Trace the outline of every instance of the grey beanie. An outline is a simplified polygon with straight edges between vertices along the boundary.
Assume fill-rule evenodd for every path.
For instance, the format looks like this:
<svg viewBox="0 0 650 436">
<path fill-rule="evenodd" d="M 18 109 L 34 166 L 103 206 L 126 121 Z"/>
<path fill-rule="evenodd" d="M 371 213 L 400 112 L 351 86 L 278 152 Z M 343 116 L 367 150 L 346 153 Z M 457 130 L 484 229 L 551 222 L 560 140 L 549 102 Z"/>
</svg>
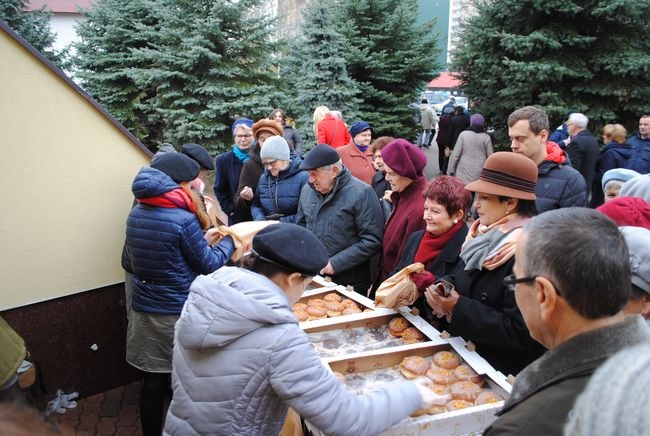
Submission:
<svg viewBox="0 0 650 436">
<path fill-rule="evenodd" d="M 288 161 L 290 160 L 290 155 L 289 148 L 288 144 L 284 138 L 280 136 L 273 136 L 266 139 L 262 146 L 260 153 L 261 159 L 274 159 Z"/>
<path fill-rule="evenodd" d="M 629 435 L 647 435 L 650 428 L 650 414 L 648 410 L 650 403 L 650 370 L 650 345 L 644 344 L 624 349 L 615 354 L 599 367 L 569 413 L 568 420 L 563 434 L 579 436 L 590 435 L 606 436 Z M 639 319 L 636 323 L 640 324 L 644 321 Z"/>
<path fill-rule="evenodd" d="M 637 176 L 630 179 L 626 182 L 624 184 L 620 191 L 619 196 L 625 196 L 638 197 L 643 198 L 646 202 L 650 203 L 650 174 L 643 174 L 638 176 Z"/>
<path fill-rule="evenodd" d="M 628 247 L 632 274 L 632 283 L 650 295 L 650 230 L 640 227 L 625 226 L 619 228 L 624 237 Z"/>
</svg>

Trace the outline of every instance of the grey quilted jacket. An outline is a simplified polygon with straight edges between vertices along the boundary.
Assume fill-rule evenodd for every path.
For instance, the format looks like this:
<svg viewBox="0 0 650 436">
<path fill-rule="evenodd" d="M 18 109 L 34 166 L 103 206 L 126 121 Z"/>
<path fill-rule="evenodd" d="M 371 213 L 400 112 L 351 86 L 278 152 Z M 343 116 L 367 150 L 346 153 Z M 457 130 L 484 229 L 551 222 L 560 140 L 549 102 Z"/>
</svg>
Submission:
<svg viewBox="0 0 650 436">
<path fill-rule="evenodd" d="M 367 395 L 353 395 L 347 392 L 322 363 L 292 313 L 285 293 L 266 277 L 240 268 L 224 267 L 209 276 L 199 276 L 193 283 L 185 306 L 176 326 L 172 378 L 174 394 L 167 416 L 164 433 L 171 435 L 209 434 L 214 435 L 278 435 L 289 406 L 328 435 L 367 435 L 377 433 L 400 421 L 419 407 L 420 395 L 412 382 L 397 382 Z"/>
</svg>

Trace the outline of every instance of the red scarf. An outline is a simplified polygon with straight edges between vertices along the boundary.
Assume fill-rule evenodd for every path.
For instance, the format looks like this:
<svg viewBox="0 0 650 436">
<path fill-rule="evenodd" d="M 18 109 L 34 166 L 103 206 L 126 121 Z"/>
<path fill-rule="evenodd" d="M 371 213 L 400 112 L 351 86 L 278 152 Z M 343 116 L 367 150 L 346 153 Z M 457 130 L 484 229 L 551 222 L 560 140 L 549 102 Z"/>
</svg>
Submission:
<svg viewBox="0 0 650 436">
<path fill-rule="evenodd" d="M 189 195 L 181 188 L 177 188 L 160 195 L 160 196 L 138 199 L 138 203 L 167 208 L 180 208 L 188 210 L 195 214 L 196 214 L 196 208 Z"/>
<path fill-rule="evenodd" d="M 421 263 L 428 267 L 429 263 L 433 261 L 439 255 L 446 245 L 461 228 L 465 223 L 461 221 L 454 225 L 445 233 L 439 236 L 435 236 L 425 230 L 424 234 L 421 241 L 414 258 L 415 263 Z"/>
</svg>

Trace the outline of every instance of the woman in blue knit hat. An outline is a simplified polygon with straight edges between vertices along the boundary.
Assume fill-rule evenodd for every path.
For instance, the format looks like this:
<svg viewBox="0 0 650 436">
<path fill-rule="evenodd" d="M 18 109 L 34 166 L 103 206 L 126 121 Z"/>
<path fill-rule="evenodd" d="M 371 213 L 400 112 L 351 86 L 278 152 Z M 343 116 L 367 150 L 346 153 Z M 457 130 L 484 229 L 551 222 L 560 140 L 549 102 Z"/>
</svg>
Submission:
<svg viewBox="0 0 650 436">
<path fill-rule="evenodd" d="M 287 141 L 281 136 L 272 136 L 266 140 L 260 152 L 260 158 L 265 169 L 257 185 L 251 211 L 254 221 L 267 220 L 278 220 L 293 223 L 297 212 L 301 190 L 308 180 L 307 172 L 299 168 L 302 158 L 296 155 L 291 155 Z"/>
</svg>

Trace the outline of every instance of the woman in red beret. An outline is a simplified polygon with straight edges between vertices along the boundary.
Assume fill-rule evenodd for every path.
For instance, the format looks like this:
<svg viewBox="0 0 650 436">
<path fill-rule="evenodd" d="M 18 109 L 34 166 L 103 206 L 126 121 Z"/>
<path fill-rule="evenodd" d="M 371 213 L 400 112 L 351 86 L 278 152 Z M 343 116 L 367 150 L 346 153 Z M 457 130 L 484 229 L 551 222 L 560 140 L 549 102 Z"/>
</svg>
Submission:
<svg viewBox="0 0 650 436">
<path fill-rule="evenodd" d="M 402 138 L 397 138 L 389 143 L 380 151 L 386 171 L 386 179 L 390 184 L 392 191 L 391 198 L 394 208 L 385 226 L 384 237 L 378 283 L 383 282 L 393 271 L 401 253 L 403 245 L 409 235 L 416 231 L 424 229 L 425 224 L 422 218 L 424 210 L 422 199 L 422 193 L 426 185 L 426 180 L 422 172 L 426 164 L 426 156 L 418 147 Z"/>
</svg>

